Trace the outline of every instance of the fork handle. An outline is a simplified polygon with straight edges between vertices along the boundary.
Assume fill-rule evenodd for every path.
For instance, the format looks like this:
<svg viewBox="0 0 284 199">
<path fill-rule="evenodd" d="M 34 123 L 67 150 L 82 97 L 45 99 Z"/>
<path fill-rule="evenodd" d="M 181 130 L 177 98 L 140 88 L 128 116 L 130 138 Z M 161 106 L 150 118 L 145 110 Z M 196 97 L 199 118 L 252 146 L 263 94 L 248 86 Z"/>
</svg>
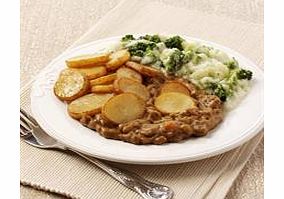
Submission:
<svg viewBox="0 0 284 199">
<path fill-rule="evenodd" d="M 74 152 L 80 156 L 91 162 L 97 166 L 122 184 L 139 194 L 145 199 L 171 199 L 173 196 L 173 192 L 169 187 L 155 183 L 149 181 L 141 177 L 134 173 L 111 166 L 97 159 L 81 153 L 77 151 L 70 149 L 68 149 Z"/>
</svg>

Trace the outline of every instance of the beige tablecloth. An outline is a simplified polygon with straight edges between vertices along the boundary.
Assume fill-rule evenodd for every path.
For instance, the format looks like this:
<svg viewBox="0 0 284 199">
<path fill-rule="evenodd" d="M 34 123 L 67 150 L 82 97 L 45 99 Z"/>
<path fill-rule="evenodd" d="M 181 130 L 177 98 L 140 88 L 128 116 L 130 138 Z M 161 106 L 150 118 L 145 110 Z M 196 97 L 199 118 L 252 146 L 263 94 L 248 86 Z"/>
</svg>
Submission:
<svg viewBox="0 0 284 199">
<path fill-rule="evenodd" d="M 143 11 L 136 8 L 139 5 L 133 5 L 134 10 L 127 10 L 122 14 L 137 17 L 139 18 L 131 17 L 132 20 L 136 19 L 141 20 L 141 24 L 146 24 L 142 27 L 132 24 L 125 20 L 119 15 L 115 18 L 122 28 L 112 29 L 108 27 L 104 27 L 102 21 L 96 27 L 91 34 L 87 35 L 88 36 L 76 43 L 82 43 L 102 37 L 106 37 L 110 35 L 124 34 L 126 30 L 132 32 L 140 32 L 155 31 L 151 25 L 147 25 L 147 19 L 149 20 L 149 16 L 144 16 L 144 10 L 151 16 L 158 14 L 149 12 L 162 7 L 163 9 L 156 18 L 151 19 L 151 23 L 155 23 L 159 22 L 158 32 L 164 31 L 166 33 L 182 33 L 215 41 L 236 49 L 245 54 L 261 66 L 262 66 L 262 26 L 259 26 L 254 23 L 250 24 L 238 21 L 233 21 L 223 18 L 220 25 L 220 18 L 215 15 L 208 16 L 204 14 L 194 11 L 178 10 L 181 12 L 175 13 L 173 8 L 156 4 L 145 4 L 140 2 Z M 226 162 L 222 165 L 227 167 L 227 171 L 234 171 L 230 173 L 222 171 L 227 175 L 222 175 L 222 172 L 215 172 L 211 178 L 210 184 L 205 180 L 200 189 L 195 189 L 190 187 L 184 192 L 177 188 L 180 191 L 177 198 L 185 198 L 188 196 L 202 197 L 206 195 L 216 196 L 214 193 L 223 192 L 217 196 L 221 197 L 230 186 L 232 182 L 244 164 L 246 159 L 250 153 L 247 148 L 251 150 L 255 147 L 245 147 L 238 149 L 238 157 L 242 154 L 247 154 L 244 159 L 234 159 L 237 161 L 230 161 L 224 158 L 226 156 L 215 157 L 217 161 Z M 31 159 L 26 159 L 28 154 L 30 158 L 46 152 L 33 149 L 21 144 L 21 179 L 23 183 L 35 182 L 33 183 L 39 185 L 41 182 L 42 188 L 47 188 L 44 180 L 47 176 L 43 171 L 42 176 L 35 175 L 33 179 L 30 172 L 37 168 L 40 164 L 45 163 L 41 169 L 49 170 L 47 162 L 37 162 Z M 63 36 L 55 30 L 53 37 L 54 40 L 48 41 L 41 41 L 46 45 L 40 46 L 45 50 L 41 57 L 48 56 L 44 53 L 57 53 L 58 46 L 52 42 L 57 40 Z M 34 42 L 28 43 L 29 39 L 21 42 L 22 58 L 22 63 L 27 63 L 32 58 L 41 62 L 40 55 L 33 57 L 33 55 L 23 56 L 25 53 L 24 49 L 40 48 Z M 22 84 L 26 83 L 28 79 L 36 73 L 40 67 L 36 65 L 31 65 L 28 67 L 22 67 Z M 58 161 L 80 161 L 78 164 L 83 164 L 81 161 L 73 157 L 69 157 L 65 154 L 59 154 L 56 152 L 47 152 L 58 158 Z M 45 23 L 48 25 L 44 28 L 56 28 L 57 25 L 56 20 L 61 20 L 54 16 L 50 16 L 54 23 Z M 126 193 L 127 191 L 115 184 L 114 186 L 123 192 L 121 196 L 136 197 L 131 193 Z M 54 5 L 49 3 L 44 6 L 59 6 L 60 11 L 64 12 L 64 5 L 53 1 Z M 172 21 L 175 17 L 188 19 L 188 21 L 176 24 Z M 158 21 L 159 17 L 167 17 L 171 12 L 176 14 L 164 22 Z M 30 192 L 27 193 L 25 188 L 22 188 L 22 197 L 27 198 L 31 197 Z M 220 188 L 219 184 L 227 186 L 220 186 L 225 190 L 214 192 L 214 185 L 211 190 L 212 184 L 212 179 L 216 188 Z M 64 31 L 65 40 L 68 35 L 68 31 L 77 31 L 76 27 L 72 27 Z M 142 170 L 147 176 L 147 168 L 134 168 L 130 167 L 138 172 Z M 190 186 L 197 184 L 190 181 L 183 181 L 184 185 Z M 37 10 L 34 14 L 36 17 L 37 12 L 44 15 L 48 10 Z M 251 193 L 251 198 L 255 196 L 258 198 L 262 196 L 262 192 L 258 192 L 253 195 Z M 258 180 L 258 185 L 262 191 L 262 179 Z M 244 42 L 245 38 L 250 40 L 242 44 L 236 41 L 240 40 Z M 159 177 L 155 178 L 149 174 L 149 178 L 159 181 Z M 22 23 L 21 30 L 26 31 L 23 27 L 30 27 Z M 69 193 L 74 195 L 78 194 L 78 190 L 73 189 L 74 193 Z M 182 168 L 194 168 L 194 166 L 188 167 L 185 165 L 181 165 Z M 106 198 L 107 195 L 96 195 L 101 198 Z M 55 191 L 62 192 L 60 185 Z M 71 20 L 83 21 L 79 18 L 68 19 Z M 232 191 L 228 197 L 232 197 L 235 195 Z M 83 0 L 83 6 L 89 6 Z M 21 6 L 26 6 L 27 2 L 23 2 Z M 108 179 L 109 187 L 113 183 Z M 111 24 L 115 20 L 111 20 L 107 25 Z M 34 35 L 30 35 L 31 42 Z M 217 31 L 225 27 L 225 30 Z M 214 34 L 212 35 L 208 34 L 209 31 Z M 195 176 L 193 171 L 191 178 Z M 169 28 L 168 24 L 174 25 Z M 82 26 L 87 26 L 86 24 L 82 23 Z M 257 143 L 259 139 L 253 140 Z M 198 171 L 196 176 L 200 177 Z M 38 7 L 43 8 L 43 4 Z M 254 48 L 254 46 L 259 46 L 259 48 Z M 191 164 L 201 164 L 197 162 Z M 257 169 L 261 171 L 261 166 Z M 188 27 L 186 30 L 182 27 Z M 89 169 L 94 170 L 91 166 Z M 114 14 L 112 16 L 108 15 L 110 19 Z M 63 184 L 65 181 L 61 179 Z M 163 171 L 163 168 L 158 169 Z M 97 170 L 92 172 L 98 172 Z M 254 185 L 248 185 L 251 187 Z M 66 188 L 64 193 L 66 194 Z M 42 33 L 44 38 L 44 33 Z M 229 152 L 233 154 L 234 152 Z M 165 171 L 170 172 L 170 170 Z"/>
</svg>

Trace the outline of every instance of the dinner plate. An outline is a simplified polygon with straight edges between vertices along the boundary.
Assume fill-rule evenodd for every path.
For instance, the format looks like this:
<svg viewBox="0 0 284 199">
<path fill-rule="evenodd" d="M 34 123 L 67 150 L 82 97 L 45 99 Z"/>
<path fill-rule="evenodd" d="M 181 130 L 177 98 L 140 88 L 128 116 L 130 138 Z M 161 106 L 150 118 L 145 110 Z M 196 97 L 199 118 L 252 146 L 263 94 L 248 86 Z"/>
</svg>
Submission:
<svg viewBox="0 0 284 199">
<path fill-rule="evenodd" d="M 169 143 L 161 145 L 136 145 L 116 140 L 108 139 L 101 136 L 96 132 L 85 127 L 68 115 L 66 105 L 56 98 L 53 92 L 53 86 L 61 70 L 66 67 L 65 60 L 70 57 L 83 54 L 103 52 L 107 48 L 116 44 L 122 36 L 118 36 L 99 40 L 70 49 L 56 58 L 45 68 L 37 76 L 32 87 L 31 96 L 31 105 L 32 113 L 44 130 L 50 135 L 67 146 L 84 153 L 95 157 L 116 162 L 138 164 L 168 164 L 186 162 L 207 158 L 215 155 L 220 154 L 237 147 L 244 143 L 256 135 L 263 127 L 263 72 L 251 61 L 235 51 L 221 45 L 211 42 L 184 36 L 185 40 L 192 40 L 201 42 L 209 46 L 219 49 L 236 58 L 242 67 L 246 68 L 253 71 L 252 87 L 246 96 L 237 107 L 228 113 L 220 125 L 206 136 L 202 137 L 188 139 L 178 143 Z"/>
</svg>

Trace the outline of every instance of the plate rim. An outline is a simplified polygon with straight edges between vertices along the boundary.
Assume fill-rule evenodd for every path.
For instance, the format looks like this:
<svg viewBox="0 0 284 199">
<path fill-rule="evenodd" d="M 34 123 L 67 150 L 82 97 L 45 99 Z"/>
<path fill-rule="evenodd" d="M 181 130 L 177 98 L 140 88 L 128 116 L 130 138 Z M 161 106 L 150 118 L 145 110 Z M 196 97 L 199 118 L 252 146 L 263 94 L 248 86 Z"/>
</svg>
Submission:
<svg viewBox="0 0 284 199">
<path fill-rule="evenodd" d="M 264 123 L 264 114 L 262 109 L 262 111 L 257 118 L 251 125 L 248 129 L 244 130 L 241 136 L 222 145 L 215 148 L 211 148 L 210 150 L 187 157 L 175 157 L 170 160 L 155 160 L 151 159 L 143 160 L 135 160 L 131 158 L 111 156 L 89 153 L 88 150 L 84 150 L 83 147 L 79 148 L 71 144 L 64 142 L 64 144 L 68 147 L 89 155 L 95 157 L 102 159 L 116 162 L 132 164 L 151 165 L 175 164 L 180 163 L 189 162 L 203 159 L 215 156 L 224 153 L 244 144 L 251 139 L 257 135 L 263 129 Z M 43 117 L 36 111 L 36 106 L 33 99 L 34 87 L 37 79 L 45 72 L 48 67 L 52 65 L 66 55 L 75 51 L 82 49 L 100 42 L 118 39 L 123 36 L 115 36 L 111 37 L 104 38 L 83 44 L 73 48 L 69 48 L 54 59 L 45 67 L 41 70 L 37 76 L 36 76 L 31 89 L 31 109 L 32 113 L 39 123 L 44 129 L 51 129 L 44 121 L 39 118 Z M 193 40 L 212 45 L 218 48 L 219 47 L 234 54 L 250 63 L 253 68 L 257 71 L 263 81 L 263 71 L 252 61 L 235 50 L 214 42 L 209 41 L 198 38 L 181 35 L 183 37 L 187 40 Z M 137 35 L 141 35 L 144 33 L 136 34 Z"/>
</svg>

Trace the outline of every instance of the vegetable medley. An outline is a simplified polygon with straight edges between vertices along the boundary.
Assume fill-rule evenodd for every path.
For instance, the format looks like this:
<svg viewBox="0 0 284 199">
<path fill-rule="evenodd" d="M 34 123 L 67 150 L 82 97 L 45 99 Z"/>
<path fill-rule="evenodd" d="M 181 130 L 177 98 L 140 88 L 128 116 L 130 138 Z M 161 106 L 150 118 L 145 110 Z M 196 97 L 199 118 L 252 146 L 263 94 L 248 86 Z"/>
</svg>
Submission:
<svg viewBox="0 0 284 199">
<path fill-rule="evenodd" d="M 253 75 L 251 71 L 240 67 L 238 61 L 234 58 L 229 57 L 226 53 L 208 46 L 206 46 L 194 41 L 187 41 L 179 36 L 166 37 L 159 35 L 147 35 L 136 38 L 132 35 L 125 35 L 121 40 L 120 47 L 125 48 L 130 52 L 131 60 L 157 68 L 168 74 L 173 74 L 187 79 L 200 88 L 204 89 L 210 93 L 218 96 L 222 101 L 226 102 L 237 97 L 240 93 L 244 93 L 249 86 L 249 80 L 251 80 Z"/>
</svg>

